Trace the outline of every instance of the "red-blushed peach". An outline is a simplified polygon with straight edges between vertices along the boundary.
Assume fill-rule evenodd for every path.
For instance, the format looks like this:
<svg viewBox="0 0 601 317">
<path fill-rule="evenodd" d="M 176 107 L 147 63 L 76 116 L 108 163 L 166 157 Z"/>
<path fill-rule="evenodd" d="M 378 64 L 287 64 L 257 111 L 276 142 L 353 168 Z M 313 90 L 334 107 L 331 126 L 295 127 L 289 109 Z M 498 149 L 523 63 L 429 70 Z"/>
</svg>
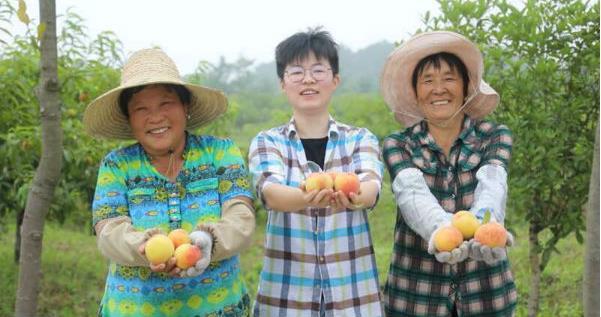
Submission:
<svg viewBox="0 0 601 317">
<path fill-rule="evenodd" d="M 201 258 L 202 254 L 201 250 L 196 245 L 192 245 L 188 243 L 184 243 L 178 247 L 175 251 L 174 255 L 176 259 L 176 266 L 182 269 L 186 269 L 196 264 L 197 261 Z"/>
<path fill-rule="evenodd" d="M 155 265 L 159 264 L 164 263 L 172 257 L 174 253 L 174 246 L 172 241 L 166 235 L 162 234 L 155 234 L 146 242 L 145 249 L 145 255 L 149 262 Z"/>
<path fill-rule="evenodd" d="M 326 173 L 320 172 L 322 173 L 314 173 L 310 174 L 308 178 L 305 181 L 305 190 L 308 192 L 315 190 L 329 189 L 333 189 L 333 181 L 331 177 Z"/>
<path fill-rule="evenodd" d="M 480 223 L 473 213 L 463 210 L 456 213 L 452 215 L 452 225 L 458 229 L 462 234 L 464 239 L 467 240 L 471 239 L 476 231 L 480 225 Z"/>
<path fill-rule="evenodd" d="M 353 173 L 338 173 L 334 182 L 334 189 L 337 191 L 341 191 L 348 197 L 351 192 L 358 194 L 360 187 L 360 183 L 359 179 L 357 175 Z"/>
<path fill-rule="evenodd" d="M 505 228 L 501 224 L 494 222 L 490 222 L 480 226 L 475 232 L 474 239 L 484 245 L 491 247 L 505 247 L 507 242 L 507 232 Z"/>
<path fill-rule="evenodd" d="M 463 236 L 461 232 L 456 228 L 452 226 L 446 226 L 439 229 L 434 237 L 434 244 L 435 248 L 439 251 L 450 251 L 458 247 L 463 241 Z"/>
<path fill-rule="evenodd" d="M 171 240 L 173 243 L 175 248 L 179 247 L 181 245 L 186 243 L 190 243 L 191 241 L 186 230 L 179 228 L 181 229 L 176 229 L 169 232 L 168 236 Z"/>
</svg>

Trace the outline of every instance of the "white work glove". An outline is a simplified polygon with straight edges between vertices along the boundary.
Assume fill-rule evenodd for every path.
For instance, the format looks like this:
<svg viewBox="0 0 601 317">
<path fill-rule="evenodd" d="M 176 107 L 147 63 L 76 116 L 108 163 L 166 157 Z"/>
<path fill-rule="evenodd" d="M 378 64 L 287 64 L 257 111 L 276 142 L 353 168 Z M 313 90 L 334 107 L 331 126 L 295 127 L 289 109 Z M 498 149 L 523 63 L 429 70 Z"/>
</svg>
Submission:
<svg viewBox="0 0 601 317">
<path fill-rule="evenodd" d="M 192 244 L 197 246 L 201 249 L 202 256 L 195 265 L 189 268 L 185 269 L 180 272 L 180 277 L 194 277 L 202 274 L 210 264 L 213 240 L 211 235 L 203 231 L 198 230 L 190 233 L 189 237 L 190 237 Z"/>
<path fill-rule="evenodd" d="M 478 169 L 476 173 L 476 178 L 478 182 L 474 194 L 474 201 L 470 210 L 478 219 L 482 220 L 486 212 L 490 210 L 491 217 L 501 224 L 504 224 L 505 212 L 505 208 L 507 196 L 507 172 L 502 166 L 491 164 L 486 164 Z"/>
<path fill-rule="evenodd" d="M 482 244 L 474 239 L 470 239 L 470 258 L 471 258 L 477 261 L 483 261 L 489 265 L 493 265 L 507 258 L 507 252 L 506 247 L 512 246 L 514 243 L 514 239 L 512 234 L 507 230 L 507 241 L 505 247 L 496 247 L 492 248 L 488 246 Z"/>
<path fill-rule="evenodd" d="M 434 243 L 434 237 L 439 229 L 448 225 L 451 225 L 449 223 L 440 227 L 433 232 L 431 237 L 428 242 L 428 253 L 434 255 L 437 260 L 442 263 L 455 264 L 463 261 L 468 258 L 470 249 L 470 244 L 468 241 L 464 241 L 456 248 L 450 251 L 440 251 L 436 250 Z"/>
</svg>

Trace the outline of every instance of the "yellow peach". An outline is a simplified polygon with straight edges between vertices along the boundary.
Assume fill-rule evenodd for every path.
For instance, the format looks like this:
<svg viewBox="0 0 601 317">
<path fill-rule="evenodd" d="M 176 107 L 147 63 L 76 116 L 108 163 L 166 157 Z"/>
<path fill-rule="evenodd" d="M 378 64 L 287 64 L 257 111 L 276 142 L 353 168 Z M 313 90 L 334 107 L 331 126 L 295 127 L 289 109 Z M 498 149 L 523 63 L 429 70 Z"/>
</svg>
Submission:
<svg viewBox="0 0 601 317">
<path fill-rule="evenodd" d="M 452 216 L 452 225 L 458 229 L 462 234 L 464 239 L 467 240 L 471 239 L 476 231 L 480 225 L 480 223 L 476 217 L 472 213 L 468 211 L 463 210 L 456 213 Z"/>
<path fill-rule="evenodd" d="M 315 190 L 329 189 L 333 189 L 333 181 L 330 175 L 322 172 L 323 173 L 313 173 L 309 175 L 309 176 L 305 181 L 305 190 L 308 192 Z"/>
<path fill-rule="evenodd" d="M 201 258 L 202 254 L 201 250 L 196 245 L 192 245 L 188 243 L 184 243 L 178 247 L 175 251 L 174 255 L 176 259 L 176 266 L 182 269 L 186 269 L 196 264 L 197 261 Z"/>
<path fill-rule="evenodd" d="M 450 251 L 458 247 L 463 241 L 463 236 L 461 232 L 456 228 L 452 226 L 445 226 L 438 230 L 434 238 L 434 242 L 435 248 L 439 251 Z"/>
<path fill-rule="evenodd" d="M 173 243 L 166 235 L 162 234 L 156 234 L 151 237 L 146 243 L 145 248 L 145 254 L 150 263 L 157 265 L 157 264 L 164 263 L 173 256 L 174 252 L 174 247 Z"/>
<path fill-rule="evenodd" d="M 176 229 L 171 231 L 168 235 L 168 236 L 171 240 L 173 243 L 175 248 L 176 248 L 185 243 L 190 243 L 191 241 L 186 230 L 179 228 L 181 229 Z"/>
<path fill-rule="evenodd" d="M 339 173 L 336 177 L 334 184 L 335 191 L 342 191 L 347 197 L 352 192 L 358 195 L 360 187 L 360 183 L 359 179 L 357 175 L 353 173 Z"/>
<path fill-rule="evenodd" d="M 474 239 L 484 245 L 491 247 L 505 247 L 507 240 L 507 232 L 505 228 L 501 224 L 494 222 L 490 222 L 480 226 L 475 232 Z"/>
</svg>

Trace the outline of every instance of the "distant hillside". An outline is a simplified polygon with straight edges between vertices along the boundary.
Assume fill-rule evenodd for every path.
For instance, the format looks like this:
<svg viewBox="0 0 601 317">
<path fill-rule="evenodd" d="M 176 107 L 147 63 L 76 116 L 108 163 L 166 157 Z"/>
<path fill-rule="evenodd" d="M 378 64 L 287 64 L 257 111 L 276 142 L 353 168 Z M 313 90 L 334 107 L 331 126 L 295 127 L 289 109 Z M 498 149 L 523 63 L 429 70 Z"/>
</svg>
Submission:
<svg viewBox="0 0 601 317">
<path fill-rule="evenodd" d="M 338 88 L 337 93 L 351 92 L 377 92 L 379 88 L 379 76 L 385 60 L 388 55 L 394 48 L 394 44 L 384 41 L 370 45 L 363 49 L 354 52 L 350 49 L 341 45 L 339 52 L 340 73 L 342 81 L 341 86 Z M 273 91 L 275 93 L 279 92 L 279 86 L 276 71 L 275 62 L 259 64 L 244 77 L 245 84 L 239 86 L 239 89 L 243 89 L 248 91 L 265 92 Z M 225 90 L 231 90 L 231 86 L 230 88 Z"/>
</svg>

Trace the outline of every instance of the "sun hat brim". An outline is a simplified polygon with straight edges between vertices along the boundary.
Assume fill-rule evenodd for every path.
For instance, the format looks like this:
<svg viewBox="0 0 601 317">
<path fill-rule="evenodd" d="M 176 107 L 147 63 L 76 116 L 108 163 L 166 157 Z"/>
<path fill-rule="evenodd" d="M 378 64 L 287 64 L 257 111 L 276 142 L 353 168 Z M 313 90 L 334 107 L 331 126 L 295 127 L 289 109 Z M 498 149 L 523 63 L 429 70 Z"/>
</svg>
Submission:
<svg viewBox="0 0 601 317">
<path fill-rule="evenodd" d="M 95 137 L 121 139 L 134 139 L 128 119 L 119 106 L 119 98 L 122 91 L 128 88 L 157 84 L 170 84 L 181 85 L 187 88 L 192 96 L 188 108 L 189 117 L 186 124 L 186 129 L 190 130 L 198 128 L 214 120 L 226 111 L 228 104 L 227 99 L 221 91 L 186 82 L 182 80 L 176 65 L 161 49 L 152 48 L 135 51 L 124 65 L 121 74 L 121 82 L 119 86 L 108 91 L 95 99 L 87 106 L 83 117 L 83 121 L 86 132 Z"/>
<path fill-rule="evenodd" d="M 126 86 L 121 86 L 113 89 L 105 93 L 97 98 L 88 105 L 84 113 L 83 121 L 86 132 L 95 137 L 117 139 L 121 139 L 125 140 L 134 138 L 128 119 L 122 112 L 119 106 L 119 96 L 123 90 L 142 85 L 134 85 L 130 87 Z M 143 85 L 160 84 L 177 84 L 185 87 L 191 92 L 191 98 L 188 113 L 190 117 L 187 121 L 186 130 L 192 130 L 205 125 L 226 112 L 228 105 L 227 99 L 223 93 L 217 90 L 197 85 L 174 81 L 152 81 Z"/>
<path fill-rule="evenodd" d="M 457 33 L 445 31 L 435 31 L 418 34 L 401 45 L 390 54 L 386 61 L 381 75 L 380 86 L 384 100 L 393 112 L 396 120 L 408 127 L 413 125 L 423 120 L 424 116 L 417 103 L 416 95 L 412 85 L 412 75 L 419 61 L 428 56 L 433 54 L 445 52 L 456 55 L 466 66 L 470 83 L 468 87 L 468 96 L 473 96 L 463 111 L 472 118 L 479 119 L 491 113 L 499 103 L 499 96 L 491 87 L 482 80 L 483 68 L 483 60 L 481 52 L 476 45 L 466 38 Z"/>
</svg>

